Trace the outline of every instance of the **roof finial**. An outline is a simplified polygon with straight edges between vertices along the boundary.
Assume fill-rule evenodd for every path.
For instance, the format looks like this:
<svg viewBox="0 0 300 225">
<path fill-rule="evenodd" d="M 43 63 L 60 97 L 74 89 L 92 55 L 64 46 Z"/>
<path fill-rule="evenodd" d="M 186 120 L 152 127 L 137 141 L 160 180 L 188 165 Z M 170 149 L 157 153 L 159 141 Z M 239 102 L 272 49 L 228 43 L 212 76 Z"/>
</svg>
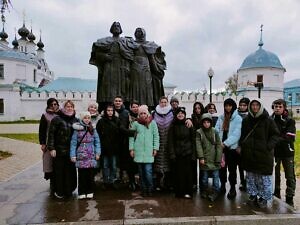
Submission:
<svg viewBox="0 0 300 225">
<path fill-rule="evenodd" d="M 260 40 L 258 44 L 258 45 L 261 49 L 263 45 L 264 44 L 262 40 L 262 33 L 263 29 L 261 28 L 263 28 L 263 24 L 261 24 L 260 29 L 261 27 L 260 32 L 261 32 L 260 39 Z"/>
<path fill-rule="evenodd" d="M 26 16 L 25 9 L 23 9 L 23 14 L 22 12 L 23 16 L 23 25 L 25 25 L 25 18 Z"/>
</svg>

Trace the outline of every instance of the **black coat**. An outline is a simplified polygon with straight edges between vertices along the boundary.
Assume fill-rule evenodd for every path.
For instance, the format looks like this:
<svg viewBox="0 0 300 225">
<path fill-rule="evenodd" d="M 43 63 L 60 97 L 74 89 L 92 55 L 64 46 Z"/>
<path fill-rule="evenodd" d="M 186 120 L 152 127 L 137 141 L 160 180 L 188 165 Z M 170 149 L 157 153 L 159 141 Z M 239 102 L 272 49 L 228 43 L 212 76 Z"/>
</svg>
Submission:
<svg viewBox="0 0 300 225">
<path fill-rule="evenodd" d="M 185 120 L 183 121 L 174 120 L 169 129 L 168 134 L 168 144 L 167 144 L 170 157 L 170 159 L 176 159 L 176 157 L 178 157 L 190 155 L 191 157 L 194 152 L 194 132 L 193 128 L 187 128 L 185 124 Z"/>
<path fill-rule="evenodd" d="M 78 121 L 79 120 L 75 118 L 75 114 L 72 116 L 68 116 L 59 111 L 58 116 L 52 119 L 50 125 L 48 134 L 47 147 L 50 151 L 52 150 L 56 150 L 57 157 L 58 156 L 66 156 L 70 154 L 70 144 L 73 132 L 72 124 Z"/>
<path fill-rule="evenodd" d="M 119 118 L 115 117 L 111 118 L 113 119 L 109 119 L 106 117 L 102 117 L 98 122 L 96 128 L 97 131 L 100 137 L 101 143 L 101 155 L 108 156 L 116 155 L 120 149 L 120 122 Z"/>
<path fill-rule="evenodd" d="M 284 158 L 289 157 L 294 157 L 294 145 L 296 130 L 295 124 L 295 120 L 294 120 L 287 115 L 278 116 L 272 115 L 272 117 L 271 117 L 275 122 L 280 132 L 280 137 L 278 142 L 275 147 L 275 157 L 280 157 Z"/>
<path fill-rule="evenodd" d="M 268 114 L 265 110 L 259 117 L 255 118 L 249 113 L 247 117 L 242 121 L 242 126 L 240 142 L 242 163 L 243 167 L 246 171 L 255 173 L 263 175 L 272 175 L 273 170 L 274 154 L 274 148 L 278 140 L 279 132 L 273 120 L 269 118 Z M 253 132 L 250 131 L 254 128 Z"/>
</svg>

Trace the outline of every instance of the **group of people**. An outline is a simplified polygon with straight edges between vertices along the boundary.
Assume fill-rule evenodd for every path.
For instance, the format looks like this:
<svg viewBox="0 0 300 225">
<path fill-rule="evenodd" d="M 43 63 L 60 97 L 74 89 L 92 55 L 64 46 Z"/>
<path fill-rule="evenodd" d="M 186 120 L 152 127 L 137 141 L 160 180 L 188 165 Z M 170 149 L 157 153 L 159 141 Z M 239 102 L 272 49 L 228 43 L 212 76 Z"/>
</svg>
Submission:
<svg viewBox="0 0 300 225">
<path fill-rule="evenodd" d="M 229 98 L 224 101 L 224 111 L 220 116 L 216 116 L 216 107 L 212 102 L 204 107 L 201 102 L 194 102 L 192 117 L 187 117 L 185 108 L 179 106 L 179 101 L 174 96 L 169 103 L 168 97 L 161 97 L 157 106 L 150 113 L 147 105 L 141 105 L 136 101 L 131 102 L 129 110 L 125 109 L 122 96 L 116 96 L 111 104 L 107 104 L 102 112 L 98 113 L 98 103 L 89 103 L 88 110 L 75 117 L 74 103 L 69 100 L 59 109 L 58 101 L 53 98 L 48 99 L 46 111 L 42 116 L 40 123 L 40 142 L 43 156 L 45 179 L 50 179 L 50 190 L 56 198 L 70 197 L 77 186 L 76 167 L 78 168 L 78 198 L 93 198 L 95 187 L 95 174 L 102 169 L 103 188 L 114 188 L 116 181 L 124 179 L 124 171 L 128 176 L 130 189 L 135 192 L 139 186 L 143 197 L 152 196 L 154 191 L 174 191 L 176 197 L 191 199 L 199 180 L 200 197 L 214 201 L 221 195 L 227 194 L 229 200 L 236 198 L 237 172 L 239 170 L 240 182 L 239 190 L 248 192 L 249 198 L 249 203 L 264 208 L 271 202 L 273 194 L 280 199 L 280 165 L 283 165 L 286 181 L 286 202 L 293 206 L 293 198 L 296 184 L 294 168 L 294 145 L 296 129 L 295 122 L 288 114 L 286 102 L 282 99 L 274 101 L 272 107 L 274 111 L 271 115 L 265 110 L 260 100 L 254 99 L 242 98 L 237 105 L 233 99 Z M 275 189 L 272 181 L 275 160 Z M 225 190 L 227 179 L 230 185 L 229 191 Z M 211 189 L 208 180 L 210 176 L 213 180 Z M 139 180 L 134 176 L 139 173 Z M 197 170 L 200 171 L 198 180 Z"/>
</svg>

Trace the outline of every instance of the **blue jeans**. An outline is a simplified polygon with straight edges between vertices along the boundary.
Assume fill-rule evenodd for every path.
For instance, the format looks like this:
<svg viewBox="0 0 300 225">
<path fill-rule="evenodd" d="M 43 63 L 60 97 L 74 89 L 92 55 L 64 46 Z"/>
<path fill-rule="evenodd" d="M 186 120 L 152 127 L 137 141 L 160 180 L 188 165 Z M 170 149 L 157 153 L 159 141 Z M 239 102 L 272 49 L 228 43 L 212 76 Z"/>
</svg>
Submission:
<svg viewBox="0 0 300 225">
<path fill-rule="evenodd" d="M 204 191 L 207 190 L 208 186 L 208 182 L 209 174 L 210 173 L 212 174 L 213 182 L 213 189 L 215 192 L 219 192 L 220 190 L 219 172 L 219 171 L 220 170 L 202 170 L 202 176 L 201 183 L 202 183 L 201 185 Z"/>
<path fill-rule="evenodd" d="M 141 183 L 141 187 L 143 192 L 152 192 L 153 190 L 153 185 L 152 168 L 152 163 L 137 163 L 138 165 L 140 179 Z"/>
<path fill-rule="evenodd" d="M 104 183 L 108 184 L 109 183 L 111 184 L 116 180 L 117 170 L 116 156 L 114 155 L 112 156 L 103 156 L 103 177 Z"/>
</svg>

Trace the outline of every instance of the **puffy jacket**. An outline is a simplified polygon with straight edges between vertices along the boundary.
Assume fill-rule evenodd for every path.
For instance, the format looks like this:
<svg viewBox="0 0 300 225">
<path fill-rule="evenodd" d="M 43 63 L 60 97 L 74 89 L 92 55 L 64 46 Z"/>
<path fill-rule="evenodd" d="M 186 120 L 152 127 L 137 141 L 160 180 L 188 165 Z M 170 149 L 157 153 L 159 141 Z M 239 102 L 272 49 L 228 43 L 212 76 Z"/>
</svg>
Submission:
<svg viewBox="0 0 300 225">
<path fill-rule="evenodd" d="M 223 140 L 224 145 L 231 149 L 236 149 L 238 146 L 238 142 L 240 138 L 241 134 L 241 131 L 242 119 L 238 113 L 238 112 L 239 111 L 235 110 L 232 115 L 230 119 L 229 128 L 227 138 L 224 142 Z M 221 115 L 220 115 L 217 121 L 215 128 L 218 133 L 220 137 L 220 140 L 222 140 L 223 136 L 223 130 L 224 114 L 223 114 Z"/>
<path fill-rule="evenodd" d="M 111 119 L 110 119 L 106 117 L 102 117 L 98 122 L 96 127 L 97 131 L 101 138 L 101 147 L 102 155 L 105 156 L 109 156 L 116 155 L 120 149 L 120 122 L 119 118 L 115 117 Z"/>
<path fill-rule="evenodd" d="M 213 170 L 220 169 L 222 155 L 222 151 L 220 138 L 215 129 L 214 128 L 206 129 L 201 128 L 196 131 L 196 148 L 197 158 L 202 159 L 204 159 L 205 163 L 204 165 L 200 165 L 201 169 L 204 170 Z"/>
<path fill-rule="evenodd" d="M 101 152 L 100 143 L 100 139 L 96 129 L 93 129 L 93 134 L 92 134 L 88 131 L 87 130 L 87 125 L 85 124 L 81 121 L 81 123 L 80 123 L 83 127 L 83 129 L 74 130 L 74 132 L 72 136 L 71 143 L 70 157 L 76 157 L 76 164 L 75 164 L 77 168 L 94 168 L 98 167 L 98 164 L 96 160 L 96 155 L 100 156 Z M 78 147 L 76 146 L 80 143 Z"/>
<path fill-rule="evenodd" d="M 50 125 L 48 134 L 47 145 L 48 150 L 56 150 L 57 157 L 58 156 L 69 156 L 70 152 L 70 144 L 73 132 L 72 124 L 78 121 L 75 117 L 75 114 L 71 116 L 68 116 L 59 111 L 58 116 L 52 119 Z"/>
<path fill-rule="evenodd" d="M 133 130 L 137 133 L 135 137 L 130 137 L 129 140 L 129 150 L 134 150 L 134 161 L 138 163 L 154 163 L 153 150 L 159 150 L 159 135 L 157 125 L 156 123 L 153 119 L 150 124 L 149 123 L 148 128 L 145 126 L 137 122 L 138 121 L 133 122 L 131 130 Z"/>
<path fill-rule="evenodd" d="M 185 125 L 185 120 L 182 121 L 174 120 L 169 129 L 168 134 L 168 139 L 167 146 L 170 156 L 169 154 L 170 159 L 175 159 L 178 157 L 190 155 L 192 156 L 192 155 L 194 151 L 194 131 L 192 127 L 188 129 Z"/>
<path fill-rule="evenodd" d="M 268 114 L 266 110 L 264 110 L 262 104 L 260 110 L 255 116 L 251 111 L 250 106 L 248 116 L 243 120 L 242 125 L 242 129 L 240 141 L 241 151 L 241 157 L 243 168 L 247 171 L 263 175 L 272 175 L 273 170 L 274 156 L 274 148 L 278 140 L 279 132 L 274 121 L 270 119 Z"/>
</svg>

